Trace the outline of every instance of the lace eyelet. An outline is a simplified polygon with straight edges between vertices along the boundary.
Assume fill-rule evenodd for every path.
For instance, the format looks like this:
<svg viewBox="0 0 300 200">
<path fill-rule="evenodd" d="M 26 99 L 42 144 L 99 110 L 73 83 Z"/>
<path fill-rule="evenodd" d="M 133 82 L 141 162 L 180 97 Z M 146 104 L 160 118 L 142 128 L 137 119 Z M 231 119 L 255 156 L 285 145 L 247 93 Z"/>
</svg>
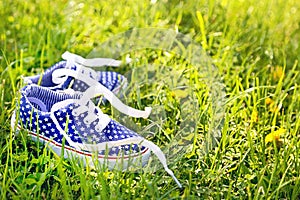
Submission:
<svg viewBox="0 0 300 200">
<path fill-rule="evenodd" d="M 87 119 L 84 119 L 84 123 L 87 124 L 91 124 L 91 121 Z"/>
<path fill-rule="evenodd" d="M 77 116 L 79 116 L 79 113 L 74 109 L 73 108 L 72 115 Z"/>
<path fill-rule="evenodd" d="M 95 129 L 98 133 L 99 132 L 101 131 L 101 126 L 97 125 L 96 124 Z"/>
</svg>

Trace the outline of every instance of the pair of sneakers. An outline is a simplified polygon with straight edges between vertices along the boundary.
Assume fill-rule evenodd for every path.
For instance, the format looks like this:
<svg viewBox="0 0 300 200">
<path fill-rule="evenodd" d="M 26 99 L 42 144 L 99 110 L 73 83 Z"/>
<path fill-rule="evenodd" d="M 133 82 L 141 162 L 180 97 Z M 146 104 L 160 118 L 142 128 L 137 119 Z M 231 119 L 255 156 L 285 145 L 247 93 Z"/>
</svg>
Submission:
<svg viewBox="0 0 300 200">
<path fill-rule="evenodd" d="M 133 165 L 139 164 L 143 166 L 148 162 L 151 152 L 156 155 L 166 171 L 175 181 L 181 189 L 182 186 L 167 165 L 166 157 L 159 147 L 123 125 L 112 119 L 97 106 L 95 104 L 94 98 L 103 95 L 105 101 L 109 101 L 111 105 L 121 112 L 135 118 L 147 118 L 151 112 L 151 108 L 147 107 L 143 110 L 137 110 L 122 103 L 117 97 L 121 89 L 127 86 L 127 79 L 119 73 L 108 71 L 94 71 L 91 67 L 108 66 L 121 66 L 121 61 L 108 58 L 102 58 L 86 59 L 78 55 L 66 51 L 61 57 L 65 60 L 57 63 L 45 71 L 42 75 L 38 75 L 25 78 L 26 86 L 21 89 L 21 96 L 11 120 L 12 127 L 19 130 L 24 128 L 33 139 L 47 144 L 56 153 L 60 156 L 62 155 L 66 158 L 77 157 L 83 160 L 84 164 L 89 165 L 94 165 L 94 162 L 105 163 L 110 170 L 119 165 L 124 170 Z"/>
</svg>

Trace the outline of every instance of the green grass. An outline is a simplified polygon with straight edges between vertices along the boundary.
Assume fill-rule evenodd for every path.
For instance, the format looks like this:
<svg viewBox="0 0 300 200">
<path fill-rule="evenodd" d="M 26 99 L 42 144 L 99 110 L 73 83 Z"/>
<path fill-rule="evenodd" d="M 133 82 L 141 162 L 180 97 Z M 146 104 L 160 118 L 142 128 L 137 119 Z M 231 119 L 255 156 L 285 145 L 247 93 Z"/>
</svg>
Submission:
<svg viewBox="0 0 300 200">
<path fill-rule="evenodd" d="M 206 0 L 190 1 L 166 0 L 153 3 L 144 0 L 80 1 L 0 1 L 0 65 L 0 152 L 1 156 L 0 171 L 1 199 L 186 199 L 300 199 L 300 78 L 299 74 L 300 36 L 300 2 L 295 0 L 272 0 L 268 1 L 250 0 L 228 1 Z M 225 86 L 226 96 L 226 113 L 220 143 L 203 155 L 201 142 L 209 124 L 208 91 L 198 75 L 190 71 L 186 76 L 191 88 L 196 88 L 195 93 L 199 117 L 196 118 L 197 129 L 185 136 L 192 141 L 184 153 L 177 158 L 169 157 L 170 167 L 186 189 L 180 191 L 172 179 L 161 168 L 154 172 L 136 173 L 104 170 L 99 168 L 84 167 L 76 161 L 61 159 L 46 147 L 29 139 L 25 130 L 16 136 L 10 127 L 10 118 L 15 106 L 21 84 L 21 76 L 36 74 L 41 72 L 59 60 L 62 53 L 67 50 L 86 56 L 97 46 L 116 34 L 135 28 L 156 27 L 176 30 L 193 38 L 212 59 Z M 149 86 L 145 84 L 133 91 L 127 103 L 140 109 L 147 104 L 159 104 L 164 106 L 167 119 L 160 131 L 155 135 L 148 138 L 164 149 L 176 136 L 179 131 L 174 120 L 179 110 L 177 101 L 171 89 L 162 85 Z M 187 69 L 188 65 L 181 58 L 166 59 L 162 51 L 132 51 L 145 63 L 149 62 L 164 66 L 173 65 L 179 69 Z M 265 143 L 265 137 L 281 128 L 286 130 L 281 136 L 280 141 Z M 139 67 L 130 65 L 118 70 L 123 73 Z M 162 86 L 155 100 L 156 86 Z M 141 125 L 145 121 L 135 121 Z"/>
</svg>

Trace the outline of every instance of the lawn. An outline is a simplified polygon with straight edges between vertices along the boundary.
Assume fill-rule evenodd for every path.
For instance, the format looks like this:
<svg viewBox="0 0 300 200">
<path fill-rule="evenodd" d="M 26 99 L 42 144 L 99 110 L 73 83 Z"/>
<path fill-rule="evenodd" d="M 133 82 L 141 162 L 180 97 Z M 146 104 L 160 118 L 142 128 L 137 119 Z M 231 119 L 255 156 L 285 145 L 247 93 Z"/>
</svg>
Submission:
<svg viewBox="0 0 300 200">
<path fill-rule="evenodd" d="M 169 0 L 119 0 L 103 1 L 95 0 L 87 1 L 49 0 L 41 1 L 1 0 L 0 5 L 0 116 L 0 152 L 1 156 L 0 171 L 0 194 L 2 199 L 266 199 L 300 199 L 300 193 L 300 26 L 300 2 L 295 0 L 272 0 L 268 1 L 250 0 L 193 0 L 189 1 Z M 160 147 L 167 156 L 169 166 L 184 187 L 182 191 L 154 157 L 146 170 L 128 171 L 108 170 L 99 166 L 86 168 L 78 159 L 62 159 L 44 144 L 32 141 L 24 130 L 17 133 L 10 127 L 10 119 L 20 96 L 18 91 L 23 85 L 22 76 L 38 74 L 60 60 L 65 51 L 74 52 L 85 57 L 102 56 L 110 56 L 116 59 L 135 58 L 134 62 L 118 68 L 104 68 L 108 70 L 114 70 L 129 77 L 130 84 L 122 99 L 128 105 L 141 109 L 148 105 L 155 108 L 151 120 L 125 118 L 108 105 L 104 105 L 102 109 L 127 126 L 137 131 Z M 165 33 L 174 33 L 179 35 L 181 39 L 188 38 L 198 49 L 193 53 L 197 55 L 196 59 L 191 59 L 186 41 L 182 40 L 179 53 L 167 48 L 137 48 L 162 46 L 170 42 Z M 144 28 L 159 30 L 160 36 L 156 36 L 152 39 Z M 127 34 L 138 28 L 144 35 Z M 122 49 L 130 41 L 136 48 Z M 218 142 L 210 142 L 212 134 Z"/>
</svg>

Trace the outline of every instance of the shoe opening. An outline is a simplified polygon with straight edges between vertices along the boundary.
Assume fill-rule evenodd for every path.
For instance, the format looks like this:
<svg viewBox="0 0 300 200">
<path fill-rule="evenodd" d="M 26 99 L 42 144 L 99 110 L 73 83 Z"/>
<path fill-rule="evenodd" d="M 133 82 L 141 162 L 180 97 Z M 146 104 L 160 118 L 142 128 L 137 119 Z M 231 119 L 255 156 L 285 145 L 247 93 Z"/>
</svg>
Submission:
<svg viewBox="0 0 300 200">
<path fill-rule="evenodd" d="M 63 101 L 67 99 L 79 99 L 81 95 L 78 93 L 71 94 L 65 93 L 61 91 L 53 91 L 47 88 L 36 85 L 30 85 L 21 93 L 24 95 L 34 108 L 44 112 L 49 112 L 55 103 Z"/>
</svg>

